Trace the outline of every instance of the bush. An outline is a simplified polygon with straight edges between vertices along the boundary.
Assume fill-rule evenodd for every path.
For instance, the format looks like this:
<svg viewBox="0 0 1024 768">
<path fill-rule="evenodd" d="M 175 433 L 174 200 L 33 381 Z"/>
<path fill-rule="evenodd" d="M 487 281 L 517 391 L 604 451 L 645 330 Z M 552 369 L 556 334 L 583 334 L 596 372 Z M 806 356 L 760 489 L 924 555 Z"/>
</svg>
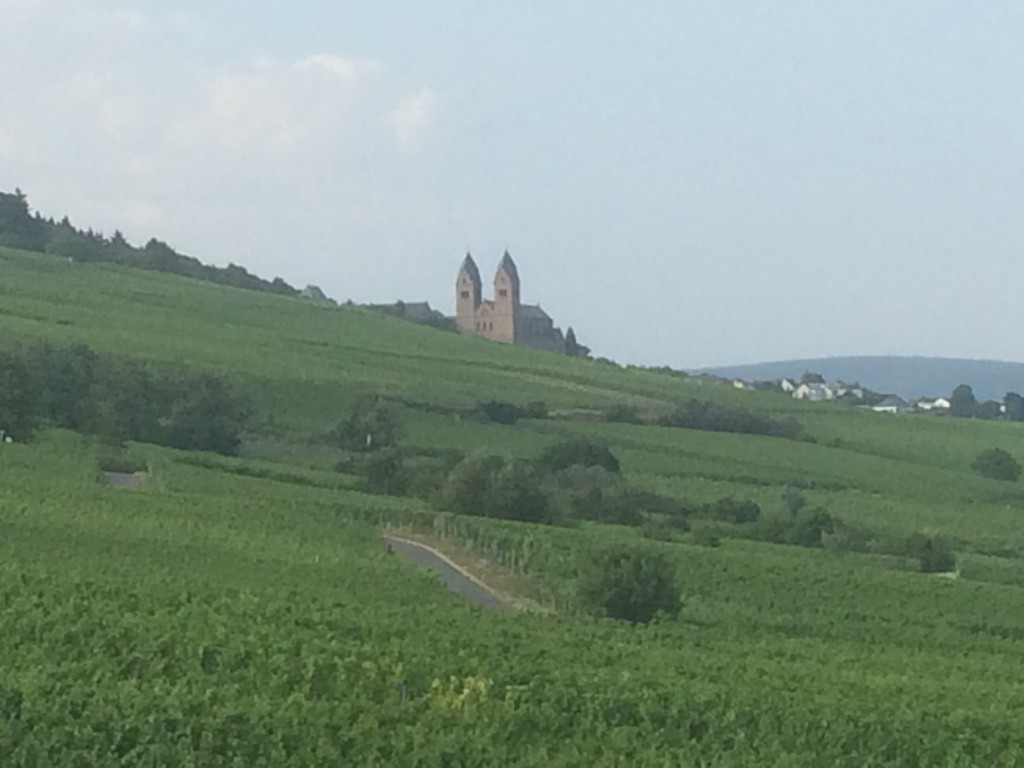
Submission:
<svg viewBox="0 0 1024 768">
<path fill-rule="evenodd" d="M 545 523 L 551 522 L 552 518 L 550 504 L 531 465 L 520 462 L 507 460 L 497 456 L 475 456 L 464 459 L 455 466 L 444 483 L 441 494 L 441 502 L 453 511 L 463 514 Z"/>
<path fill-rule="evenodd" d="M 521 418 L 525 416 L 523 409 L 513 403 L 505 401 L 490 401 L 478 403 L 478 410 L 483 421 L 491 423 L 506 425 L 514 424 Z"/>
<path fill-rule="evenodd" d="M 754 523 L 759 519 L 761 511 L 759 506 L 755 502 L 748 500 L 738 500 L 731 497 L 726 497 L 706 506 L 713 519 L 723 522 L 742 524 Z"/>
<path fill-rule="evenodd" d="M 366 489 L 372 493 L 391 495 L 401 495 L 405 493 L 408 485 L 401 454 L 398 449 L 390 448 L 373 453 L 366 461 Z"/>
<path fill-rule="evenodd" d="M 399 431 L 399 424 L 393 408 L 376 396 L 366 396 L 357 400 L 344 420 L 338 424 L 332 436 L 332 441 L 345 451 L 370 452 L 394 447 L 397 443 Z"/>
<path fill-rule="evenodd" d="M 620 465 L 618 460 L 606 445 L 593 442 L 585 438 L 573 438 L 547 447 L 537 459 L 537 465 L 542 471 L 555 472 L 562 471 L 574 466 L 591 467 L 599 467 L 611 473 L 620 473 Z"/>
<path fill-rule="evenodd" d="M 998 448 L 992 448 L 981 452 L 972 463 L 972 468 L 980 474 L 988 478 L 1012 481 L 1016 481 L 1020 478 L 1022 471 L 1021 466 L 1010 453 Z"/>
<path fill-rule="evenodd" d="M 643 520 L 642 506 L 632 489 L 617 475 L 600 466 L 573 465 L 558 474 L 553 492 L 554 503 L 561 519 L 579 520 L 584 519 L 607 523 L 627 525 L 639 525 Z"/>
<path fill-rule="evenodd" d="M 659 419 L 658 423 L 663 426 L 723 432 L 765 435 L 799 440 L 803 432 L 802 426 L 793 419 L 780 420 L 760 415 L 739 406 L 728 406 L 692 398 L 676 405 L 673 411 Z"/>
<path fill-rule="evenodd" d="M 596 615 L 637 623 L 647 623 L 660 613 L 676 617 L 681 607 L 681 598 L 674 566 L 663 554 L 644 548 L 632 546 L 618 546 L 593 553 L 581 570 L 577 593 L 581 606 L 586 610 Z"/>
<path fill-rule="evenodd" d="M 920 570 L 925 573 L 939 573 L 955 571 L 957 559 L 948 541 L 941 536 L 917 533 L 907 539 L 907 556 L 917 559 L 920 565 Z"/>
</svg>

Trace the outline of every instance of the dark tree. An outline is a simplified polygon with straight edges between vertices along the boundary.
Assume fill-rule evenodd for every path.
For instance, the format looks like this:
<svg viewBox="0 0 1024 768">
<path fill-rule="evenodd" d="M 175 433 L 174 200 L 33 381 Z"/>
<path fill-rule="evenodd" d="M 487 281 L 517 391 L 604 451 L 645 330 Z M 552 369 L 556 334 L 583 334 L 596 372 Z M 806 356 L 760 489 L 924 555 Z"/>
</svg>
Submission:
<svg viewBox="0 0 1024 768">
<path fill-rule="evenodd" d="M 18 440 L 25 439 L 32 430 L 35 420 L 35 404 L 33 394 L 34 390 L 32 378 L 27 367 L 21 357 L 14 352 L 0 350 L 0 428 L 6 437 Z"/>
<path fill-rule="evenodd" d="M 808 371 L 802 375 L 800 383 L 803 384 L 825 384 L 826 382 L 824 377 L 819 373 Z"/>
<path fill-rule="evenodd" d="M 1012 481 L 1017 481 L 1021 475 L 1022 470 L 1021 466 L 1011 454 L 999 448 L 991 448 L 981 452 L 972 463 L 972 468 L 980 474 L 988 478 Z"/>
<path fill-rule="evenodd" d="M 187 382 L 187 389 L 181 394 L 172 411 L 169 443 L 174 447 L 191 450 L 209 451 L 229 455 L 236 454 L 241 444 L 241 436 L 248 414 L 248 409 L 234 393 L 226 380 L 212 375 L 205 375 Z"/>
<path fill-rule="evenodd" d="M 948 542 L 942 536 L 919 533 L 910 537 L 907 541 L 907 555 L 918 560 L 921 572 L 930 573 L 942 573 L 956 570 L 957 559 Z"/>
<path fill-rule="evenodd" d="M 647 623 L 660 613 L 675 617 L 680 612 L 681 598 L 674 566 L 663 554 L 646 548 L 619 546 L 591 554 L 582 567 L 577 589 L 578 598 L 583 608 L 596 615 L 637 623 Z"/>
<path fill-rule="evenodd" d="M 976 404 L 974 411 L 975 417 L 979 419 L 992 420 L 999 420 L 1002 416 L 1002 404 L 993 400 L 989 400 Z"/>
<path fill-rule="evenodd" d="M 491 423 L 509 425 L 516 423 L 519 419 L 525 415 L 523 409 L 513 403 L 502 401 L 493 401 L 483 402 L 478 405 L 479 412 L 483 420 Z"/>
<path fill-rule="evenodd" d="M 397 418 L 392 408 L 378 397 L 369 396 L 358 399 L 351 409 L 348 417 L 339 424 L 334 433 L 334 438 L 339 447 L 349 451 L 368 452 L 394 447 L 398 442 L 399 426 Z"/>
<path fill-rule="evenodd" d="M 951 396 L 950 415 L 960 417 L 971 417 L 975 415 L 976 399 L 972 389 L 969 385 L 961 384 L 954 389 Z"/>
<path fill-rule="evenodd" d="M 1003 402 L 1005 410 L 1005 419 L 1017 422 L 1024 421 L 1024 398 L 1019 393 L 1013 392 L 1008 392 L 1005 396 Z"/>
</svg>

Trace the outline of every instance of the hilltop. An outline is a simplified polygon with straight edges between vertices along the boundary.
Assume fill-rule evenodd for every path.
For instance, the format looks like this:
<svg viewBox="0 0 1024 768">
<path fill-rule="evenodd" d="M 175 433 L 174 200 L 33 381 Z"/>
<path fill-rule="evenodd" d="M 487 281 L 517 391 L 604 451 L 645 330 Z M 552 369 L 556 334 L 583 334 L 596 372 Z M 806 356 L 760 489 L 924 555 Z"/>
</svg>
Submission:
<svg viewBox="0 0 1024 768">
<path fill-rule="evenodd" d="M 877 356 L 853 356 L 789 360 L 719 367 L 702 370 L 714 375 L 751 381 L 791 378 L 797 380 L 808 371 L 819 373 L 830 381 L 856 382 L 873 390 L 908 398 L 948 395 L 960 384 L 970 384 L 979 399 L 1001 400 L 1007 392 L 1024 392 L 1024 363 L 1000 361 L 925 357 Z"/>
</svg>

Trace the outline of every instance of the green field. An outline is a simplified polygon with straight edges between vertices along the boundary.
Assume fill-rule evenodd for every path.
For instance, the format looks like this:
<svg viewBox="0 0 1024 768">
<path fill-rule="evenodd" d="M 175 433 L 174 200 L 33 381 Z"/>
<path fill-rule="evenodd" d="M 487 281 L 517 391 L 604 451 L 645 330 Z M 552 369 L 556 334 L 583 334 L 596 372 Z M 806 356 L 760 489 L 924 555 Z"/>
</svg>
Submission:
<svg viewBox="0 0 1024 768">
<path fill-rule="evenodd" d="M 785 398 L 466 338 L 370 313 L 106 265 L 91 265 L 0 249 L 0 343 L 86 344 L 99 352 L 223 373 L 251 398 L 255 414 L 238 459 L 132 443 L 127 452 L 152 468 L 152 483 L 135 491 L 101 485 L 97 444 L 70 431 L 41 431 L 30 442 L 0 446 L 0 765 L 431 765 L 1014 766 L 1024 760 L 1024 492 L 1019 484 L 981 478 L 969 466 L 980 450 L 999 446 L 1022 458 L 1020 424 L 881 415 L 834 404 L 808 405 Z M 342 454 L 322 439 L 366 392 L 389 398 L 400 414 L 403 445 L 529 458 L 571 435 L 607 442 L 635 486 L 697 504 L 735 495 L 775 511 L 785 488 L 795 487 L 838 519 L 878 536 L 900 537 L 924 530 L 946 535 L 960 557 L 957 579 L 914 572 L 887 554 L 835 552 L 726 537 L 717 548 L 689 539 L 647 542 L 675 562 L 685 603 L 679 617 L 643 627 L 583 616 L 572 604 L 580 558 L 597 546 L 641 539 L 637 529 L 606 525 L 546 526 L 451 515 L 419 499 L 366 494 L 360 477 L 333 470 Z M 390 524 L 430 532 L 505 566 L 556 613 L 486 613 L 471 607 L 426 575 L 385 554 L 379 530 Z M 655 415 L 690 397 L 733 405 L 803 424 L 810 441 L 564 418 L 625 403 Z M 554 417 L 488 425 L 458 412 L 484 400 L 543 401 Z"/>
</svg>

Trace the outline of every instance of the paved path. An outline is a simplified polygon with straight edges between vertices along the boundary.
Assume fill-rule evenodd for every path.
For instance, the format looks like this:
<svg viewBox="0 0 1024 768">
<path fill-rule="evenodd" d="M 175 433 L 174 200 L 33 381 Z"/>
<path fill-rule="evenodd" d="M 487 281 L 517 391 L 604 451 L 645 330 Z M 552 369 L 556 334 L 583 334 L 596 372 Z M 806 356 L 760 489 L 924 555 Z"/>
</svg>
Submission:
<svg viewBox="0 0 1024 768">
<path fill-rule="evenodd" d="M 428 568 L 438 574 L 442 582 L 452 591 L 463 596 L 480 607 L 491 610 L 508 610 L 505 606 L 488 590 L 468 576 L 442 555 L 429 547 L 409 540 L 388 536 L 386 540 L 396 554 L 419 566 Z"/>
</svg>

